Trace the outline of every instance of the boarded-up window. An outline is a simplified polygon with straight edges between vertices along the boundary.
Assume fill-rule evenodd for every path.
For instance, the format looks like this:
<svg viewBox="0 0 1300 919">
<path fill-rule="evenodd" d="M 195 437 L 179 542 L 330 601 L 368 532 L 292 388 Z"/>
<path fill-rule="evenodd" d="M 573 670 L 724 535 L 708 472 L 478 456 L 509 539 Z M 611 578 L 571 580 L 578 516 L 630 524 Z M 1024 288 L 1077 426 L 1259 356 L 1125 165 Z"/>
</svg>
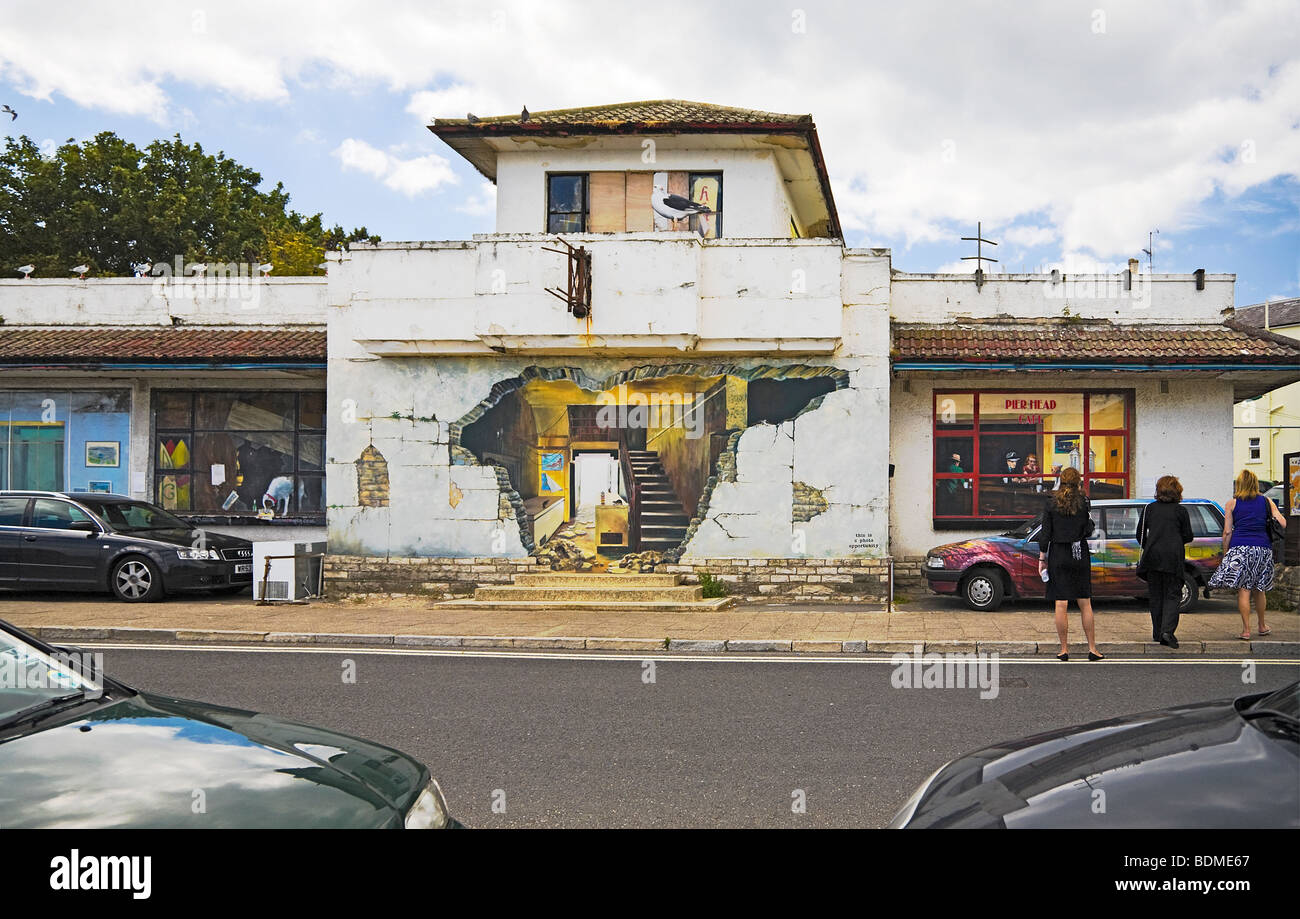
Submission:
<svg viewBox="0 0 1300 919">
<path fill-rule="evenodd" d="M 659 172 L 626 172 L 603 171 L 584 174 L 552 174 L 548 176 L 548 231 L 604 233 L 662 231 L 692 231 L 705 238 L 719 238 L 722 234 L 722 176 L 721 172 L 695 173 L 683 171 Z"/>
</svg>

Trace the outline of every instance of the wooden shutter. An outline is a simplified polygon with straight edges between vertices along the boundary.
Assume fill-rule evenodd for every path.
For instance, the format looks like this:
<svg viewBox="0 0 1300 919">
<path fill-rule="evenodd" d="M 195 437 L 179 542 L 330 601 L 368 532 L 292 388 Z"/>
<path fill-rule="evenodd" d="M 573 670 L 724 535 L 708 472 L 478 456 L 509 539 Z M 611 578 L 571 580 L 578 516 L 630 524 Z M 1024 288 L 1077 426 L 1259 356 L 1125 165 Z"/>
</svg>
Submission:
<svg viewBox="0 0 1300 919">
<path fill-rule="evenodd" d="M 587 232 L 596 233 L 624 232 L 626 225 L 626 197 L 625 172 L 590 172 L 590 213 Z"/>
<path fill-rule="evenodd" d="M 645 172 L 629 172 L 626 181 L 626 231 L 631 232 L 653 231 L 654 227 L 654 214 L 651 208 L 650 199 L 653 188 L 653 173 Z"/>
</svg>

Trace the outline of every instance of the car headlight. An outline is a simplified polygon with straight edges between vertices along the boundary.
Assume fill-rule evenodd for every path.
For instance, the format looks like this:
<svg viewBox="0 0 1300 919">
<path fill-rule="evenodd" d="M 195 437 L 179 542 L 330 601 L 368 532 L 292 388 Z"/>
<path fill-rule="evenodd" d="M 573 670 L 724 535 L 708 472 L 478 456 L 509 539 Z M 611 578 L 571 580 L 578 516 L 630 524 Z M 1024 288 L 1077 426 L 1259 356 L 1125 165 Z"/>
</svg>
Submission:
<svg viewBox="0 0 1300 919">
<path fill-rule="evenodd" d="M 941 569 L 945 567 L 945 559 L 941 556 L 931 555 L 926 558 L 926 567 L 928 568 Z"/>
<path fill-rule="evenodd" d="M 917 788 L 900 809 L 888 826 L 889 829 L 898 829 L 905 828 L 912 818 L 919 804 L 935 779 L 946 767 L 947 763 L 933 773 L 923 782 Z"/>
<path fill-rule="evenodd" d="M 188 549 L 177 549 L 178 555 L 182 560 L 208 560 L 219 561 L 221 558 L 220 553 L 214 549 L 205 549 L 192 548 Z"/>
<path fill-rule="evenodd" d="M 439 829 L 446 828 L 450 821 L 445 800 L 439 787 L 435 780 L 431 779 L 423 789 L 410 809 L 405 816 L 404 825 L 406 829 Z"/>
</svg>

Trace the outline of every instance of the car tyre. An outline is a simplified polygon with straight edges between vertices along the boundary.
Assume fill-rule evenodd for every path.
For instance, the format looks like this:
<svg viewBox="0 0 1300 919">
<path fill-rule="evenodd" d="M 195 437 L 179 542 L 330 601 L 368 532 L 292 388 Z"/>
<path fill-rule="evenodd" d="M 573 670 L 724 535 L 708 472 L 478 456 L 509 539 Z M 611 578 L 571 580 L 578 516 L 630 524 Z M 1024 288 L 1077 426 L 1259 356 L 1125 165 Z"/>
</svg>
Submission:
<svg viewBox="0 0 1300 919">
<path fill-rule="evenodd" d="M 117 599 L 124 602 L 152 602 L 162 599 L 164 592 L 161 574 L 156 564 L 146 558 L 139 556 L 130 556 L 117 562 L 112 569 L 109 581 L 111 590 Z"/>
<path fill-rule="evenodd" d="M 961 587 L 962 595 L 968 607 L 973 610 L 984 612 L 998 609 L 1005 595 L 1005 587 L 1001 573 L 995 568 L 976 568 L 963 579 Z"/>
<path fill-rule="evenodd" d="M 1197 606 L 1200 588 L 1194 576 L 1189 572 L 1184 572 L 1182 595 L 1180 599 L 1179 610 L 1180 614 L 1189 612 Z"/>
</svg>

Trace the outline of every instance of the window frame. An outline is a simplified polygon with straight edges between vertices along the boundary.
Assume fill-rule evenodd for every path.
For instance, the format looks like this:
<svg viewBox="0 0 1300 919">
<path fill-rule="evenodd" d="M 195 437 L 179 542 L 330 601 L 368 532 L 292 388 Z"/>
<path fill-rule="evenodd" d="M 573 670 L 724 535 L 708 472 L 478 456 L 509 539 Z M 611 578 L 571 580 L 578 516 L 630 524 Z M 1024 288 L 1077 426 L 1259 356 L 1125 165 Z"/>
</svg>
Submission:
<svg viewBox="0 0 1300 919">
<path fill-rule="evenodd" d="M 717 200 L 712 208 L 712 214 L 716 217 L 715 236 L 708 238 L 724 239 L 724 207 L 725 195 L 724 174 L 722 170 L 705 170 L 703 171 L 687 171 L 687 191 L 689 195 L 696 178 L 716 178 L 718 191 Z"/>
<path fill-rule="evenodd" d="M 590 171 L 548 171 L 545 175 L 546 188 L 544 225 L 546 234 L 572 233 L 587 233 L 590 222 Z M 582 196 L 581 211 L 556 211 L 552 205 L 552 179 L 565 178 L 581 178 Z M 551 230 L 551 216 L 556 215 L 571 215 L 580 214 L 583 221 L 580 230 L 556 231 Z"/>
<path fill-rule="evenodd" d="M 1254 464 L 1262 463 L 1262 437 L 1248 437 L 1247 448 L 1247 463 Z"/>
<path fill-rule="evenodd" d="M 982 435 L 980 421 L 980 395 L 1014 391 L 1003 388 L 936 388 L 932 391 L 931 420 L 932 457 L 930 475 L 931 523 L 934 528 L 969 528 L 983 525 L 1001 526 L 1034 518 L 1037 512 L 1024 514 L 981 514 L 979 499 L 981 479 L 998 477 L 1004 474 L 1003 470 L 987 473 L 980 469 L 981 437 L 1009 433 L 1005 431 L 991 431 Z M 1135 395 L 1133 390 L 1060 388 L 1013 390 L 1028 397 L 1065 395 L 1082 397 L 1082 430 L 1052 431 L 1052 435 L 1078 434 L 1081 438 L 1082 469 L 1085 493 L 1090 493 L 1094 482 L 1115 483 L 1121 486 L 1120 500 L 1131 498 L 1134 408 Z M 1092 436 L 1105 437 L 1123 436 L 1124 473 L 1108 472 L 1094 473 L 1086 468 Z M 971 513 L 966 515 L 938 514 L 937 499 L 939 483 L 953 480 L 970 482 Z M 971 469 L 960 473 L 940 472 L 940 444 L 941 438 L 967 437 L 972 443 Z M 1092 398 L 1114 396 L 1123 398 L 1124 416 L 1122 428 L 1092 428 Z M 970 396 L 972 401 L 971 421 L 967 424 L 940 425 L 938 407 L 941 399 L 954 396 Z M 1050 469 L 1044 463 L 1039 477 L 1045 483 L 1051 481 Z"/>
</svg>

